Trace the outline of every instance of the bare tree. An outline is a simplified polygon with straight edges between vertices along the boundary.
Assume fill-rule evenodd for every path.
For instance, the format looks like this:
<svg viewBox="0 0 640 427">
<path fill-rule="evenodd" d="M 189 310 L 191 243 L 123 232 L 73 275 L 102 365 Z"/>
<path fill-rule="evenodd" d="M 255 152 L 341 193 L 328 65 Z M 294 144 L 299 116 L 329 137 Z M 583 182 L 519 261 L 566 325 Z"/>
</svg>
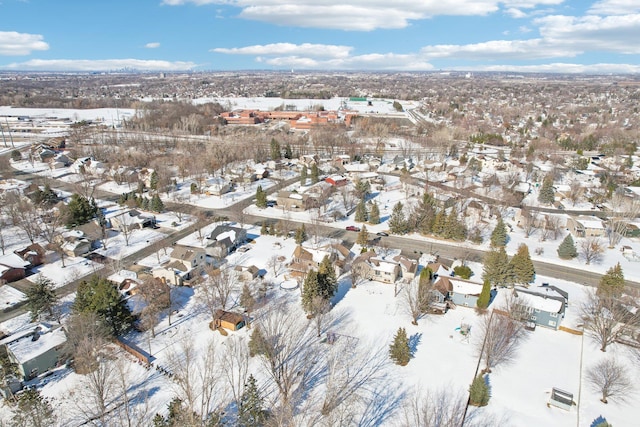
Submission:
<svg viewBox="0 0 640 427">
<path fill-rule="evenodd" d="M 580 250 L 580 255 L 584 260 L 587 265 L 591 264 L 593 262 L 598 262 L 601 258 L 603 254 L 605 249 L 602 241 L 600 238 L 591 236 L 586 238 L 581 241 L 579 246 Z"/>
<path fill-rule="evenodd" d="M 138 286 L 138 293 L 146 305 L 142 312 L 142 321 L 144 326 L 151 331 L 152 337 L 155 338 L 155 328 L 160 312 L 165 309 L 170 308 L 171 297 L 170 296 L 171 289 L 168 284 L 156 278 L 150 277 L 143 280 Z"/>
<path fill-rule="evenodd" d="M 294 401 L 309 388 L 308 382 L 313 375 L 317 359 L 320 353 L 311 339 L 312 335 L 309 330 L 307 322 L 299 322 L 297 313 L 282 306 L 276 306 L 255 322 L 265 338 L 261 344 L 260 362 L 277 388 L 281 403 L 280 411 L 289 412 Z"/>
<path fill-rule="evenodd" d="M 593 390 L 601 394 L 601 402 L 607 404 L 609 398 L 623 402 L 628 401 L 633 390 L 633 385 L 632 376 L 625 366 L 617 362 L 612 358 L 607 358 L 602 360 L 590 368 L 586 374 L 586 380 Z"/>
<path fill-rule="evenodd" d="M 553 240 L 557 240 L 560 235 L 562 230 L 561 223 L 561 218 L 557 216 L 551 215 L 547 215 L 545 221 L 544 229 L 549 231 L 548 239 L 549 237 Z"/>
<path fill-rule="evenodd" d="M 28 199 L 11 192 L 5 198 L 5 210 L 13 225 L 21 229 L 27 236 L 31 243 L 35 243 L 35 241 L 39 236 L 41 231 L 39 226 L 40 220 L 40 216 L 34 204 Z"/>
<path fill-rule="evenodd" d="M 315 327 L 317 337 L 320 337 L 324 328 L 330 321 L 330 317 L 331 303 L 327 300 L 320 296 L 314 296 L 311 301 L 310 312 L 311 319 Z"/>
<path fill-rule="evenodd" d="M 611 208 L 606 210 L 606 229 L 609 247 L 612 248 L 619 244 L 622 238 L 627 232 L 630 222 L 640 214 L 640 201 L 629 199 L 622 194 L 614 194 L 610 202 Z"/>
<path fill-rule="evenodd" d="M 477 347 L 479 356 L 484 362 L 484 372 L 491 372 L 491 369 L 499 364 L 508 363 L 514 358 L 515 354 L 524 338 L 524 328 L 522 322 L 496 312 L 492 311 L 490 315 L 486 315 L 480 320 L 479 325 L 480 332 L 479 337 L 481 338 L 477 343 Z"/>
<path fill-rule="evenodd" d="M 273 274 L 275 279 L 278 275 L 278 273 L 281 266 L 278 255 L 274 254 L 275 255 L 270 256 L 268 260 L 267 261 L 267 267 L 272 269 Z"/>
<path fill-rule="evenodd" d="M 537 219 L 536 214 L 529 209 L 523 208 L 521 211 L 521 215 L 522 219 L 520 224 L 523 229 L 526 238 L 530 237 L 533 234 L 537 231 L 538 227 Z"/>
<path fill-rule="evenodd" d="M 570 189 L 569 193 L 567 197 L 572 202 L 572 206 L 576 206 L 577 202 L 581 200 L 584 193 L 584 189 L 581 184 L 581 182 L 577 180 L 573 180 L 569 185 Z"/>
<path fill-rule="evenodd" d="M 83 398 L 79 402 L 88 421 L 99 420 L 101 425 L 106 425 L 107 417 L 111 410 L 112 398 L 117 386 L 116 352 L 113 347 L 104 346 L 94 353 L 92 363 L 91 370 L 83 375 L 82 381 L 83 387 Z"/>
<path fill-rule="evenodd" d="M 619 299 L 614 296 L 605 294 L 599 295 L 594 291 L 590 290 L 588 295 L 581 307 L 581 316 L 585 330 L 589 333 L 600 346 L 600 350 L 605 352 L 608 346 L 625 334 L 627 328 L 632 328 L 640 325 L 640 312 L 631 310 Z"/>
<path fill-rule="evenodd" d="M 421 286 L 417 283 L 409 283 L 402 289 L 402 299 L 405 310 L 411 317 L 413 325 L 418 325 L 418 321 L 423 315 L 427 313 L 431 304 L 430 286 L 425 285 Z"/>
<path fill-rule="evenodd" d="M 220 309 L 225 310 L 230 301 L 231 293 L 235 290 L 236 284 L 235 274 L 230 267 L 223 267 L 217 269 L 207 268 L 207 276 L 200 285 L 201 296 L 210 311 L 212 318 L 214 318 L 216 310 Z"/>
<path fill-rule="evenodd" d="M 247 344 L 237 337 L 233 337 L 226 340 L 223 344 L 226 348 L 225 354 L 221 357 L 220 363 L 222 373 L 226 380 L 234 400 L 237 407 L 240 407 L 242 393 L 248 377 L 249 355 Z"/>
<path fill-rule="evenodd" d="M 168 360 L 170 364 L 169 368 L 172 372 L 177 394 L 181 398 L 188 408 L 188 414 L 190 425 L 199 425 L 203 419 L 217 408 L 221 402 L 216 402 L 215 398 L 224 394 L 218 388 L 220 373 L 217 367 L 219 359 L 214 342 L 208 342 L 203 348 L 202 353 L 198 352 L 191 339 L 185 337 L 179 343 L 169 354 Z"/>
</svg>

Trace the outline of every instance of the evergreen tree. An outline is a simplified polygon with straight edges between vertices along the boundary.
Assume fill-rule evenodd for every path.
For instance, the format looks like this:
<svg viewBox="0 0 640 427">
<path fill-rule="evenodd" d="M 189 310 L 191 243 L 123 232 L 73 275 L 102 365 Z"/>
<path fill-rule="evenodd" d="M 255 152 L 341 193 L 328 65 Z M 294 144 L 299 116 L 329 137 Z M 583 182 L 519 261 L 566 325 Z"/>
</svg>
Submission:
<svg viewBox="0 0 640 427">
<path fill-rule="evenodd" d="M 369 235 L 366 226 L 363 225 L 360 231 L 357 236 L 356 243 L 362 246 L 367 246 L 369 238 Z"/>
<path fill-rule="evenodd" d="M 362 200 L 366 200 L 370 193 L 370 185 L 369 181 L 363 180 L 359 180 L 359 179 L 355 182 L 355 186 L 354 193 L 356 197 Z"/>
<path fill-rule="evenodd" d="M 281 158 L 281 150 L 280 143 L 274 138 L 272 138 L 270 143 L 271 159 L 274 160 L 280 160 Z"/>
<path fill-rule="evenodd" d="M 369 223 L 372 224 L 379 224 L 380 222 L 380 213 L 379 208 L 376 202 L 374 202 L 371 207 L 368 217 L 369 217 Z"/>
<path fill-rule="evenodd" d="M 151 173 L 150 180 L 150 189 L 156 191 L 158 190 L 159 178 L 157 173 L 155 170 Z"/>
<path fill-rule="evenodd" d="M 527 245 L 523 243 L 518 248 L 517 252 L 510 261 L 510 265 L 513 275 L 515 283 L 526 284 L 533 282 L 535 278 L 535 269 L 531 259 Z"/>
<path fill-rule="evenodd" d="M 419 231 L 421 233 L 426 235 L 432 233 L 437 209 L 436 208 L 436 201 L 430 193 L 425 193 L 421 202 L 414 213 L 414 218 L 415 226 Z"/>
<path fill-rule="evenodd" d="M 568 234 L 563 240 L 559 246 L 557 250 L 558 256 L 562 259 L 571 259 L 577 257 L 578 253 L 573 239 L 571 234 Z"/>
<path fill-rule="evenodd" d="M 623 272 L 619 261 L 616 265 L 608 269 L 606 273 L 602 276 L 598 286 L 597 293 L 600 295 L 610 297 L 619 297 L 623 292 L 625 285 L 625 281 Z"/>
<path fill-rule="evenodd" d="M 284 158 L 288 159 L 292 159 L 293 157 L 291 145 L 288 141 L 287 144 L 285 146 L 285 151 Z"/>
<path fill-rule="evenodd" d="M 354 218 L 356 222 L 366 222 L 367 220 L 367 212 L 364 200 L 360 200 L 356 207 L 355 214 L 355 218 Z"/>
<path fill-rule="evenodd" d="M 543 181 L 542 186 L 540 189 L 538 197 L 539 202 L 545 204 L 551 204 L 555 201 L 555 196 L 553 186 L 553 178 L 550 174 L 546 175 Z"/>
<path fill-rule="evenodd" d="M 332 262 L 328 256 L 325 255 L 318 268 L 318 275 L 320 288 L 320 292 L 319 296 L 326 300 L 328 300 L 334 296 L 337 290 L 337 279 L 335 269 Z"/>
<path fill-rule="evenodd" d="M 252 312 L 256 304 L 256 300 L 255 299 L 248 283 L 244 283 L 242 289 L 239 301 L 241 306 L 249 313 Z"/>
<path fill-rule="evenodd" d="M 462 222 L 458 220 L 458 215 L 457 211 L 453 207 L 445 219 L 444 228 L 442 235 L 445 238 L 460 241 L 465 240 L 467 232 L 466 227 Z"/>
<path fill-rule="evenodd" d="M 445 224 L 446 218 L 444 210 L 439 210 L 435 215 L 433 221 L 432 229 L 432 233 L 436 235 L 442 235 L 444 232 L 445 228 Z"/>
<path fill-rule="evenodd" d="M 477 406 L 485 406 L 488 404 L 490 397 L 489 388 L 483 376 L 479 374 L 473 381 L 470 387 L 469 391 L 470 397 L 470 405 Z"/>
<path fill-rule="evenodd" d="M 259 326 L 256 326 L 250 336 L 250 339 L 248 345 L 250 358 L 257 355 L 264 354 L 268 348 L 266 344 L 266 339 Z"/>
<path fill-rule="evenodd" d="M 455 275 L 463 279 L 468 280 L 473 274 L 473 270 L 472 272 L 471 268 L 466 265 L 460 265 L 455 267 L 454 268 L 453 270 Z"/>
<path fill-rule="evenodd" d="M 306 313 L 311 313 L 313 308 L 313 301 L 316 296 L 320 294 L 320 286 L 319 282 L 318 273 L 316 270 L 310 270 L 307 275 L 304 281 L 301 298 L 302 306 Z"/>
<path fill-rule="evenodd" d="M 489 280 L 484 279 L 483 286 L 481 292 L 477 300 L 476 304 L 478 308 L 482 309 L 486 309 L 490 303 L 491 291 L 491 285 Z"/>
<path fill-rule="evenodd" d="M 300 175 L 300 185 L 305 186 L 307 181 L 308 175 L 308 170 L 306 165 L 303 165 Z"/>
<path fill-rule="evenodd" d="M 306 230 L 304 224 L 302 224 L 296 229 L 295 234 L 295 243 L 298 245 L 302 244 L 307 238 L 307 235 Z"/>
<path fill-rule="evenodd" d="M 35 321 L 40 317 L 42 313 L 47 313 L 51 316 L 53 316 L 53 310 L 59 299 L 55 292 L 53 282 L 49 279 L 41 275 L 40 274 L 34 285 L 28 288 L 25 293 L 27 302 L 27 307 L 31 315 L 31 321 Z"/>
<path fill-rule="evenodd" d="M 268 235 L 268 230 L 266 221 L 262 221 L 260 234 L 263 235 Z"/>
<path fill-rule="evenodd" d="M 388 222 L 389 226 L 391 232 L 395 234 L 406 234 L 407 230 L 407 224 L 403 210 L 404 208 L 401 202 L 397 202 L 392 211 L 391 217 Z"/>
<path fill-rule="evenodd" d="M 155 193 L 152 197 L 151 201 L 149 206 L 151 211 L 157 212 L 159 213 L 164 211 L 164 205 L 161 199 L 157 193 Z"/>
<path fill-rule="evenodd" d="M 493 231 L 491 235 L 491 247 L 505 247 L 508 241 L 508 237 L 506 227 L 503 221 L 502 217 L 500 217 L 496 226 Z"/>
<path fill-rule="evenodd" d="M 316 163 L 313 163 L 311 169 L 311 183 L 314 184 L 318 182 L 319 180 L 319 172 L 318 167 Z"/>
<path fill-rule="evenodd" d="M 486 254 L 484 262 L 484 269 L 483 280 L 488 280 L 491 284 L 499 286 L 507 286 L 513 284 L 513 273 L 509 264 L 509 260 L 504 247 L 494 248 Z"/>
<path fill-rule="evenodd" d="M 91 312 L 97 314 L 108 328 L 110 332 L 113 336 L 117 336 L 128 330 L 133 322 L 133 318 L 124 298 L 110 281 L 97 275 L 93 275 L 88 281 L 84 280 L 78 286 L 75 299 L 72 308 L 75 313 L 87 313 Z"/>
<path fill-rule="evenodd" d="M 422 285 L 428 285 L 430 281 L 431 281 L 433 276 L 433 272 L 430 267 L 426 267 L 421 270 L 419 277 L 419 284 Z"/>
<path fill-rule="evenodd" d="M 267 206 L 267 195 L 265 191 L 263 190 L 261 185 L 259 185 L 256 190 L 256 206 L 260 208 L 266 208 Z"/>
<path fill-rule="evenodd" d="M 245 385 L 243 393 L 240 400 L 240 405 L 238 409 L 238 427 L 259 427 L 263 426 L 267 418 L 267 413 L 264 407 L 264 400 L 261 396 L 254 377 L 250 374 Z"/>
<path fill-rule="evenodd" d="M 66 208 L 65 225 L 68 227 L 75 227 L 89 222 L 95 215 L 95 209 L 88 199 L 78 194 L 73 194 Z"/>
<path fill-rule="evenodd" d="M 390 352 L 389 350 L 390 357 L 395 363 L 401 366 L 406 366 L 410 360 L 411 356 L 411 353 L 409 345 L 409 340 L 407 336 L 405 328 L 399 328 L 394 338 L 393 342 L 390 346 Z"/>
<path fill-rule="evenodd" d="M 57 417 L 49 400 L 41 395 L 37 388 L 26 388 L 17 395 L 17 403 L 11 425 L 22 427 L 43 427 L 55 425 Z"/>
</svg>

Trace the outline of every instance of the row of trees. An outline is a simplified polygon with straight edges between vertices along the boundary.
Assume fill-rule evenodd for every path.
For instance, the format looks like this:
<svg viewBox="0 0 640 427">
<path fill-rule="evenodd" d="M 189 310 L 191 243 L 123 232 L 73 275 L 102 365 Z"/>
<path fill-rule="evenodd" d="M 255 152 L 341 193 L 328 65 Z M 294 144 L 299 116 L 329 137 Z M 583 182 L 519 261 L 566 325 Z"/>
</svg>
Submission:
<svg viewBox="0 0 640 427">
<path fill-rule="evenodd" d="M 446 209 L 437 207 L 435 199 L 426 192 L 421 203 L 409 213 L 405 213 L 405 207 L 401 202 L 397 202 L 394 206 L 388 223 L 390 231 L 395 234 L 406 234 L 410 232 L 417 231 L 423 234 L 432 234 L 447 239 L 460 240 L 465 240 L 468 235 L 466 224 L 454 207 L 449 208 L 449 212 L 447 214 Z"/>
</svg>

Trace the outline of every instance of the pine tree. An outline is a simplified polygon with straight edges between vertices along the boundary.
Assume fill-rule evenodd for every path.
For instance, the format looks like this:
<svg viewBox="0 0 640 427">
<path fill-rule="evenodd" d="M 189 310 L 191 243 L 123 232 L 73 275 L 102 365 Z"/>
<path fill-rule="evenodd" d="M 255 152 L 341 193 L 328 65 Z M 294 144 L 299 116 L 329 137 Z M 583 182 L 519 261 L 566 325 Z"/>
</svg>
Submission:
<svg viewBox="0 0 640 427">
<path fill-rule="evenodd" d="M 242 288 L 239 301 L 241 306 L 249 313 L 252 312 L 256 304 L 256 301 L 252 293 L 249 284 L 245 283 Z"/>
<path fill-rule="evenodd" d="M 441 235 L 444 233 L 445 227 L 445 222 L 446 218 L 444 210 L 440 210 L 435 214 L 432 227 L 432 233 L 435 235 Z"/>
<path fill-rule="evenodd" d="M 94 275 L 88 281 L 84 280 L 78 285 L 76 296 L 72 308 L 75 313 L 95 313 L 100 317 L 113 336 L 117 336 L 129 329 L 133 321 L 133 318 L 124 298 L 114 286 L 105 278 Z"/>
<path fill-rule="evenodd" d="M 355 218 L 354 218 L 356 222 L 366 222 L 367 220 L 367 212 L 364 200 L 360 200 L 356 207 L 355 216 Z"/>
<path fill-rule="evenodd" d="M 393 209 L 391 216 L 388 222 L 389 226 L 391 232 L 395 234 L 405 234 L 407 231 L 407 225 L 403 209 L 404 208 L 401 202 L 397 202 Z"/>
<path fill-rule="evenodd" d="M 487 280 L 491 283 L 498 286 L 507 286 L 513 284 L 513 273 L 509 264 L 509 259 L 503 246 L 492 250 L 486 254 L 484 262 L 484 269 L 483 280 Z"/>
<path fill-rule="evenodd" d="M 41 395 L 38 389 L 34 388 L 26 388 L 17 395 L 17 403 L 11 425 L 20 426 L 31 426 L 35 427 L 56 425 L 56 419 L 57 417 L 49 400 Z"/>
<path fill-rule="evenodd" d="M 488 404 L 490 397 L 489 388 L 483 376 L 479 374 L 473 381 L 469 389 L 469 393 L 470 405 L 477 406 L 485 406 Z"/>
<path fill-rule="evenodd" d="M 542 186 L 539 192 L 538 199 L 540 203 L 547 204 L 551 204 L 555 201 L 555 196 L 553 186 L 553 177 L 550 175 L 546 175 L 543 181 Z"/>
<path fill-rule="evenodd" d="M 573 239 L 571 234 L 568 234 L 563 240 L 559 246 L 557 250 L 558 256 L 562 259 L 571 259 L 577 257 L 578 253 Z"/>
<path fill-rule="evenodd" d="M 374 202 L 371 207 L 369 214 L 369 223 L 372 224 L 379 224 L 380 222 L 380 213 L 379 208 L 376 202 Z"/>
<path fill-rule="evenodd" d="M 164 205 L 158 194 L 157 193 L 152 196 L 152 198 L 150 204 L 150 209 L 155 212 L 159 212 L 159 213 L 164 211 Z"/>
<path fill-rule="evenodd" d="M 260 235 L 268 235 L 268 232 L 267 225 L 266 221 L 263 221 L 261 225 Z"/>
<path fill-rule="evenodd" d="M 263 190 L 261 185 L 259 185 L 256 190 L 256 206 L 260 208 L 266 208 L 267 204 L 267 195 L 265 191 Z"/>
<path fill-rule="evenodd" d="M 95 209 L 88 199 L 78 194 L 73 194 L 70 201 L 66 207 L 65 224 L 68 227 L 75 227 L 89 222 L 95 215 Z"/>
<path fill-rule="evenodd" d="M 274 138 L 272 138 L 270 143 L 271 159 L 273 160 L 277 160 L 281 159 L 281 150 L 280 143 Z"/>
<path fill-rule="evenodd" d="M 623 292 L 625 285 L 625 281 L 623 272 L 619 261 L 616 265 L 608 269 L 606 273 L 602 276 L 598 286 L 597 293 L 600 295 L 610 297 L 619 297 Z"/>
<path fill-rule="evenodd" d="M 500 217 L 498 222 L 491 235 L 491 247 L 503 247 L 507 245 L 508 237 L 506 227 L 503 221 L 502 217 Z"/>
<path fill-rule="evenodd" d="M 314 184 L 318 182 L 319 180 L 319 172 L 318 167 L 316 163 L 313 163 L 311 169 L 311 183 Z"/>
<path fill-rule="evenodd" d="M 483 286 L 481 292 L 477 300 L 476 306 L 481 309 L 485 309 L 489 306 L 491 294 L 491 285 L 488 279 L 484 279 Z"/>
<path fill-rule="evenodd" d="M 513 275 L 515 283 L 526 284 L 533 282 L 535 278 L 535 269 L 531 259 L 527 245 L 523 243 L 518 248 L 517 252 L 510 261 L 510 265 Z"/>
<path fill-rule="evenodd" d="M 284 158 L 288 159 L 292 159 L 293 157 L 292 149 L 290 144 L 288 141 L 287 144 L 285 146 L 285 151 Z"/>
<path fill-rule="evenodd" d="M 40 275 L 34 285 L 28 288 L 25 293 L 27 302 L 27 307 L 31 315 L 31 321 L 35 321 L 45 312 L 52 316 L 53 316 L 53 310 L 59 299 L 55 292 L 53 282 L 49 279 L 41 275 Z"/>
<path fill-rule="evenodd" d="M 408 337 L 404 328 L 399 328 L 394 338 L 393 342 L 390 346 L 390 352 L 389 350 L 390 357 L 395 363 L 401 366 L 406 366 L 410 360 L 411 354 Z"/>
<path fill-rule="evenodd" d="M 305 186 L 308 176 L 308 170 L 306 165 L 303 165 L 300 175 L 300 185 Z"/>
<path fill-rule="evenodd" d="M 313 308 L 313 302 L 314 298 L 320 294 L 320 285 L 318 276 L 318 272 L 314 270 L 310 270 L 307 275 L 304 281 L 301 298 L 302 306 L 306 313 L 311 313 Z"/>
<path fill-rule="evenodd" d="M 264 400 L 261 396 L 254 377 L 250 374 L 245 385 L 240 401 L 240 405 L 238 409 L 238 427 L 259 427 L 263 426 L 267 418 L 267 413 L 264 408 Z"/>
<path fill-rule="evenodd" d="M 367 246 L 369 238 L 368 232 L 366 226 L 363 225 L 360 231 L 357 236 L 356 243 L 362 246 Z"/>
<path fill-rule="evenodd" d="M 267 348 L 266 343 L 266 339 L 259 326 L 256 326 L 250 336 L 250 339 L 248 343 L 249 352 L 250 358 L 261 354 L 264 354 Z"/>
<path fill-rule="evenodd" d="M 323 299 L 328 300 L 334 296 L 337 290 L 337 279 L 335 269 L 332 262 L 328 256 L 325 255 L 318 268 L 318 276 L 320 288 L 320 292 L 319 294 Z"/>
<path fill-rule="evenodd" d="M 428 285 L 430 281 L 431 281 L 433 276 L 433 272 L 430 267 L 426 267 L 421 270 L 419 277 L 419 284 L 422 285 Z"/>
<path fill-rule="evenodd" d="M 306 230 L 304 224 L 301 224 L 296 230 L 294 240 L 295 238 L 295 243 L 298 245 L 302 244 L 307 238 L 307 235 Z"/>
<path fill-rule="evenodd" d="M 157 172 L 154 170 L 151 174 L 150 179 L 150 183 L 149 188 L 155 191 L 159 190 L 158 189 L 159 179 Z"/>
</svg>

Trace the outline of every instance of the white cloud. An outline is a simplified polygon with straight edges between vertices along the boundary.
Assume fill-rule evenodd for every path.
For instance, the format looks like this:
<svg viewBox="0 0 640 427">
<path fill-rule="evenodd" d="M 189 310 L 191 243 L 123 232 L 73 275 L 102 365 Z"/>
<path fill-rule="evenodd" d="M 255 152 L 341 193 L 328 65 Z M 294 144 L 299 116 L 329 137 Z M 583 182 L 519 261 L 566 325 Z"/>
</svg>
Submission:
<svg viewBox="0 0 640 427">
<path fill-rule="evenodd" d="M 270 58 L 258 58 L 259 62 L 265 63 L 273 66 L 285 68 L 328 69 L 335 69 L 358 70 L 366 69 L 373 70 L 391 70 L 422 71 L 431 70 L 435 67 L 415 54 L 396 54 L 392 53 L 380 54 L 371 54 L 359 55 L 346 58 L 320 59 L 293 56 Z"/>
<path fill-rule="evenodd" d="M 465 67 L 454 67 L 453 70 L 470 71 L 503 72 L 540 73 L 565 73 L 588 74 L 636 74 L 640 73 L 640 65 L 630 64 L 605 64 L 607 63 L 591 64 L 559 63 L 548 63 L 550 64 L 530 65 L 496 65 Z"/>
<path fill-rule="evenodd" d="M 405 28 L 414 20 L 420 20 L 439 15 L 458 16 L 483 16 L 498 11 L 501 5 L 515 13 L 516 9 L 526 8 L 530 9 L 540 5 L 557 5 L 565 0 L 418 0 L 351 0 L 347 2 L 343 0 L 171 0 L 163 0 L 162 4 L 175 6 L 189 4 L 200 5 L 211 4 L 232 6 L 241 9 L 239 16 L 246 19 L 267 22 L 277 25 L 363 31 L 369 31 L 377 29 L 392 29 Z"/>
<path fill-rule="evenodd" d="M 626 54 L 640 54 L 640 45 L 636 42 L 640 33 L 640 14 L 602 17 L 594 16 L 577 17 L 557 15 L 536 19 L 534 23 L 540 26 L 539 30 L 541 35 L 550 45 L 561 46 L 579 53 L 587 51 L 602 51 Z"/>
<path fill-rule="evenodd" d="M 49 49 L 49 45 L 43 41 L 43 36 L 36 34 L 20 33 L 12 31 L 8 32 L 0 31 L 0 55 L 13 56 L 22 56 L 31 54 L 31 52 L 36 50 L 40 51 Z"/>
<path fill-rule="evenodd" d="M 479 43 L 463 45 L 435 45 L 423 47 L 421 51 L 425 58 L 431 59 L 442 58 L 448 58 L 472 60 L 502 60 L 506 59 L 521 60 L 529 60 L 559 57 L 575 56 L 575 51 L 558 46 L 549 45 L 544 39 L 539 39 L 519 40 L 497 40 Z"/>
<path fill-rule="evenodd" d="M 619 15 L 640 13 L 640 3 L 636 0 L 602 0 L 593 4 L 587 13 L 601 15 Z"/>
<path fill-rule="evenodd" d="M 314 57 L 348 57 L 352 47 L 346 46 L 304 43 L 298 45 L 290 43 L 275 43 L 264 45 L 255 45 L 238 48 L 217 48 L 211 49 L 212 52 L 228 54 L 247 55 L 265 55 L 269 56 L 276 55 L 280 56 L 282 55 L 293 56 L 302 55 Z"/>
<path fill-rule="evenodd" d="M 505 13 L 513 18 L 518 19 L 527 17 L 527 14 L 519 9 L 515 8 L 506 8 Z"/>
<path fill-rule="evenodd" d="M 152 42 L 145 44 L 145 46 L 143 47 L 151 49 L 159 48 L 161 44 L 158 42 Z"/>
<path fill-rule="evenodd" d="M 197 64 L 190 62 L 155 60 L 121 59 L 91 60 L 79 60 L 57 59 L 46 60 L 35 59 L 24 62 L 8 64 L 0 68 L 25 71 L 31 70 L 36 71 L 104 71 L 126 69 L 134 69 L 142 71 L 181 71 L 193 69 Z"/>
</svg>

